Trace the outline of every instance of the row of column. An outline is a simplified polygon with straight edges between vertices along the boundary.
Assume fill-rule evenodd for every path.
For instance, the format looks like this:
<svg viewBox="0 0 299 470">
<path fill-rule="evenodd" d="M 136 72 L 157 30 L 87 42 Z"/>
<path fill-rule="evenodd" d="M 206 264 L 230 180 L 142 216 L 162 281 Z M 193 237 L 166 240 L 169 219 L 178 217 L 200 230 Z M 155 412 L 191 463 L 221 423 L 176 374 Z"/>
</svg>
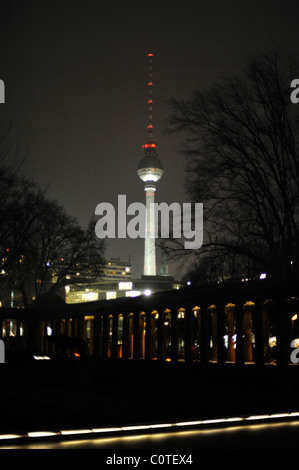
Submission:
<svg viewBox="0 0 299 470">
<path fill-rule="evenodd" d="M 204 363 L 211 360 L 220 363 L 230 361 L 239 363 L 250 362 L 262 363 L 268 359 L 269 349 L 269 331 L 267 309 L 263 303 L 246 302 L 238 304 L 224 304 L 189 307 L 185 308 L 163 308 L 158 311 L 129 312 L 121 314 L 105 315 L 95 315 L 93 322 L 91 345 L 94 356 L 104 358 L 115 358 L 152 359 L 177 361 L 180 357 L 179 340 L 183 335 L 184 347 L 184 358 L 187 363 L 194 359 L 194 337 L 197 336 L 199 345 L 199 360 Z M 122 316 L 122 336 L 120 340 L 119 327 L 119 321 Z M 183 315 L 183 331 L 179 331 L 179 322 Z M 253 335 L 252 328 L 254 322 L 254 351 L 253 348 Z M 227 339 L 227 348 L 224 340 L 225 335 Z"/>
<path fill-rule="evenodd" d="M 35 351 L 41 354 L 52 354 L 56 352 L 56 345 L 47 340 L 47 327 L 51 328 L 52 332 L 59 332 L 71 337 L 87 339 L 89 343 L 90 354 L 97 358 L 150 359 L 178 361 L 181 357 L 180 344 L 183 340 L 183 357 L 186 362 L 191 362 L 194 358 L 194 340 L 196 336 L 198 349 L 196 358 L 204 364 L 212 360 L 222 364 L 228 361 L 239 363 L 250 362 L 263 363 L 268 360 L 269 346 L 269 324 L 266 304 L 262 302 L 242 302 L 235 304 L 227 304 L 221 303 L 196 306 L 189 305 L 179 308 L 175 305 L 153 310 L 107 314 L 95 314 L 87 319 L 84 315 L 73 318 L 47 321 L 40 319 L 27 326 L 28 332 L 28 342 Z M 253 329 L 254 325 L 254 351 L 253 348 Z M 87 333 L 87 321 L 89 321 L 88 336 Z M 227 345 L 223 342 L 226 335 Z M 120 317 L 122 325 L 120 329 Z"/>
</svg>

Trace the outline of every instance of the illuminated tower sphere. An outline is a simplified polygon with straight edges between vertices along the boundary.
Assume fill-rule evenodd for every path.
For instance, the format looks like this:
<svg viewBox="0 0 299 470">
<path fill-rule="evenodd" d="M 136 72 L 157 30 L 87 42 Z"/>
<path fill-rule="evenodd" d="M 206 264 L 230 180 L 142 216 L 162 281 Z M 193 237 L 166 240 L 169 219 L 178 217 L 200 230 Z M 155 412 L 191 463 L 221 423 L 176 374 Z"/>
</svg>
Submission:
<svg viewBox="0 0 299 470">
<path fill-rule="evenodd" d="M 146 229 L 144 253 L 144 275 L 156 275 L 156 249 L 154 232 L 155 228 L 155 222 L 153 210 L 150 218 L 150 205 L 155 202 L 155 195 L 156 187 L 155 183 L 160 179 L 164 172 L 162 164 L 158 157 L 156 150 L 156 143 L 153 139 L 152 104 L 153 106 L 152 91 L 153 84 L 152 79 L 152 60 L 153 54 L 148 54 L 150 66 L 150 78 L 148 83 L 149 91 L 149 95 L 148 104 L 149 108 L 148 135 L 146 140 L 143 146 L 145 154 L 144 158 L 142 158 L 138 166 L 137 171 L 139 177 L 145 184 L 144 188 L 146 195 Z"/>
</svg>

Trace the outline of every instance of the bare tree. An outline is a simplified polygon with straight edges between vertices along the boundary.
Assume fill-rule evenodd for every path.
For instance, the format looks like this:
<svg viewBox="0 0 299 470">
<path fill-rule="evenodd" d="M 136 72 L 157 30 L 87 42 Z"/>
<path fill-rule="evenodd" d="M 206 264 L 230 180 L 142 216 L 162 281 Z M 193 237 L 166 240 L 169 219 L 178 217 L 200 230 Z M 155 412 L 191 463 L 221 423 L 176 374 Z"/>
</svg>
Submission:
<svg viewBox="0 0 299 470">
<path fill-rule="evenodd" d="M 227 259 L 237 259 L 239 266 L 238 271 L 242 277 L 254 276 L 264 270 L 270 278 L 286 285 L 293 279 L 298 279 L 299 261 L 299 175 L 298 138 L 299 108 L 290 101 L 290 84 L 298 70 L 298 64 L 293 58 L 281 59 L 278 53 L 271 52 L 252 59 L 245 70 L 238 76 L 227 77 L 207 90 L 196 91 L 189 100 L 171 99 L 170 132 L 184 132 L 185 138 L 184 153 L 187 158 L 187 169 L 186 186 L 192 202 L 204 202 L 204 244 L 197 254 L 198 264 L 210 266 Z M 231 274 L 228 269 L 226 276 Z"/>
<path fill-rule="evenodd" d="M 243 72 L 236 76 L 227 77 L 207 90 L 196 91 L 189 100 L 171 99 L 170 132 L 184 132 L 184 153 L 187 159 L 186 183 L 188 192 L 193 202 L 204 202 L 204 244 L 196 254 L 197 266 L 201 269 L 200 277 L 210 276 L 214 280 L 220 275 L 233 278 L 236 273 L 242 277 L 253 277 L 264 271 L 277 289 L 274 293 L 278 307 L 277 328 L 279 363 L 283 365 L 289 363 L 290 349 L 290 315 L 286 303 L 288 285 L 297 285 L 299 270 L 299 143 L 298 139 L 299 107 L 290 100 L 292 80 L 298 76 L 299 66 L 297 59 L 289 57 L 282 58 L 275 51 L 252 58 Z"/>
<path fill-rule="evenodd" d="M 36 183 L 21 178 L 16 175 L 11 175 L 8 183 L 6 178 L 0 178 L 3 187 L 7 187 L 1 206 L 0 243 L 2 258 L 2 266 L 1 283 L 2 289 L 21 293 L 22 303 L 25 307 L 29 306 L 33 301 L 38 302 L 44 297 L 48 298 L 61 287 L 75 282 L 78 278 L 70 276 L 74 273 L 80 271 L 80 282 L 84 282 L 87 278 L 91 282 L 100 276 L 104 260 L 104 245 L 102 241 L 97 239 L 94 234 L 94 223 L 92 219 L 85 231 L 75 218 L 67 214 L 64 208 L 55 201 L 48 200 L 45 194 Z"/>
</svg>

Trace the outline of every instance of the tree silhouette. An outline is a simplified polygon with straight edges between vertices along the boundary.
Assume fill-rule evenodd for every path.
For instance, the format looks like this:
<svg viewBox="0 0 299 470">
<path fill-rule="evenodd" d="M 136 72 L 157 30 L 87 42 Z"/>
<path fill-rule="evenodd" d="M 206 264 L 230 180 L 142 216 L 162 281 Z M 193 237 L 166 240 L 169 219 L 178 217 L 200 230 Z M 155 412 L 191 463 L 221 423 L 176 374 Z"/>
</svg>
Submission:
<svg viewBox="0 0 299 470">
<path fill-rule="evenodd" d="M 26 307 L 42 298 L 49 297 L 61 287 L 77 282 L 94 281 L 101 274 L 104 261 L 104 243 L 96 237 L 94 231 L 95 222 L 92 218 L 87 228 L 83 229 L 75 218 L 66 213 L 65 209 L 55 201 L 48 199 L 44 191 L 35 183 L 19 176 L 14 166 L 9 167 L 3 159 L 0 163 L 0 181 L 1 193 L 0 216 L 0 239 L 1 263 L 0 286 L 3 299 L 4 291 L 8 294 L 12 291 L 21 294 L 22 305 Z M 80 271 L 80 277 L 75 275 Z M 5 151 L 0 154 L 4 157 Z"/>
<path fill-rule="evenodd" d="M 184 147 L 183 152 L 187 159 L 186 178 L 186 188 L 192 202 L 204 202 L 204 244 L 197 254 L 198 265 L 211 271 L 214 280 L 221 275 L 225 277 L 253 277 L 264 271 L 272 279 L 287 284 L 292 279 L 298 279 L 299 259 L 299 184 L 298 134 L 299 108 L 290 101 L 291 90 L 290 85 L 298 70 L 298 63 L 292 58 L 281 58 L 276 51 L 254 57 L 240 75 L 228 77 L 206 90 L 195 91 L 191 99 L 183 100 L 172 98 L 170 102 L 171 111 L 169 132 L 184 132 Z M 178 246 L 172 245 L 173 250 L 180 250 Z M 234 268 L 231 272 L 232 259 Z"/>
</svg>

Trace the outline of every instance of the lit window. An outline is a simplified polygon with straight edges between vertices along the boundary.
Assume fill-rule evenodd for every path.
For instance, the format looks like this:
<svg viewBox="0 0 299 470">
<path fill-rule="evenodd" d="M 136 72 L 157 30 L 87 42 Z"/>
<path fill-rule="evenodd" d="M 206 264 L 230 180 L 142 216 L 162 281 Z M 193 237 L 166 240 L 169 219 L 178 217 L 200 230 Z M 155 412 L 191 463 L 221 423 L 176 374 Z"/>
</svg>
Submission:
<svg viewBox="0 0 299 470">
<path fill-rule="evenodd" d="M 116 299 L 116 291 L 109 291 L 111 292 L 106 292 L 106 300 Z"/>
<path fill-rule="evenodd" d="M 94 301 L 98 300 L 98 293 L 94 292 L 87 292 L 89 293 L 84 293 L 82 296 L 82 300 L 85 301 Z"/>
<path fill-rule="evenodd" d="M 127 296 L 125 297 L 136 297 L 142 294 L 141 293 L 141 292 L 136 290 L 132 290 L 130 291 L 126 291 L 125 295 Z"/>
<path fill-rule="evenodd" d="M 133 285 L 132 282 L 126 282 L 120 281 L 118 284 L 119 289 L 122 290 L 131 290 Z"/>
</svg>

